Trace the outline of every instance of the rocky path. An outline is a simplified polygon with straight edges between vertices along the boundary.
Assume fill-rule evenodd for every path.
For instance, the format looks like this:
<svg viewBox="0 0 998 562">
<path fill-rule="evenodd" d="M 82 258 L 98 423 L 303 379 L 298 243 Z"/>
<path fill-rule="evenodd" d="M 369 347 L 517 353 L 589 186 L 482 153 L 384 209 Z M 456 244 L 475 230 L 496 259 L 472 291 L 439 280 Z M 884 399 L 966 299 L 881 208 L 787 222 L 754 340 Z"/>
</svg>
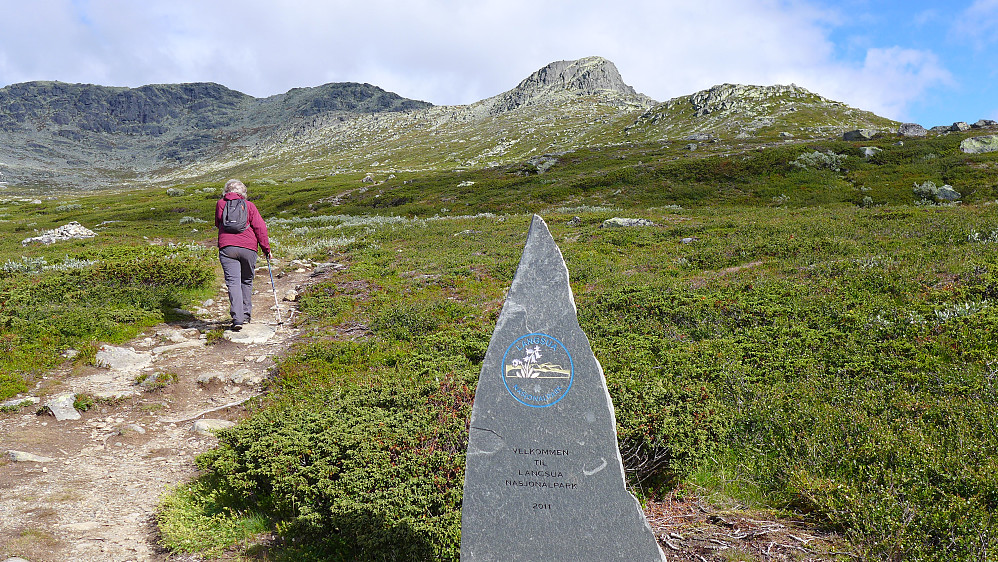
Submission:
<svg viewBox="0 0 998 562">
<path fill-rule="evenodd" d="M 309 264 L 292 264 L 275 278 L 284 325 L 276 324 L 275 301 L 265 266 L 258 271 L 254 299 L 254 321 L 238 333 L 226 331 L 223 339 L 209 345 L 208 332 L 228 326 L 228 303 L 224 287 L 190 321 L 159 325 L 123 346 L 105 347 L 97 357 L 106 367 L 83 367 L 69 363 L 45 376 L 29 396 L 38 403 L 21 407 L 15 412 L 0 412 L 0 561 L 16 556 L 31 562 L 169 560 L 169 556 L 159 548 L 153 517 L 161 494 L 196 475 L 194 456 L 216 445 L 211 429 L 225 426 L 247 414 L 241 403 L 259 394 L 275 358 L 286 350 L 297 334 L 287 321 L 295 304 L 282 298 L 322 273 Z M 72 407 L 73 395 L 93 396 L 93 406 L 81 412 Z"/>
</svg>

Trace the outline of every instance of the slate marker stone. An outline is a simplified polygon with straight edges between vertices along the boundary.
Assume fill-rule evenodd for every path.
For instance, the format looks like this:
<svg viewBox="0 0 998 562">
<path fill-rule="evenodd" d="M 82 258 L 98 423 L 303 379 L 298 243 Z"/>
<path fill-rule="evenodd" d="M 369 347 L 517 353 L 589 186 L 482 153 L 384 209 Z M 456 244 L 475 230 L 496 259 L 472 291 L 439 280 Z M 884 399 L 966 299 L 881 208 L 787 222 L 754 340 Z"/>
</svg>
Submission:
<svg viewBox="0 0 998 562">
<path fill-rule="evenodd" d="M 666 560 L 634 496 L 627 491 L 617 442 L 613 407 L 602 371 L 578 322 L 566 264 L 546 225 L 538 215 L 533 217 L 525 248 L 483 362 L 471 418 L 462 510 L 461 561 L 551 560 L 658 561 Z"/>
</svg>

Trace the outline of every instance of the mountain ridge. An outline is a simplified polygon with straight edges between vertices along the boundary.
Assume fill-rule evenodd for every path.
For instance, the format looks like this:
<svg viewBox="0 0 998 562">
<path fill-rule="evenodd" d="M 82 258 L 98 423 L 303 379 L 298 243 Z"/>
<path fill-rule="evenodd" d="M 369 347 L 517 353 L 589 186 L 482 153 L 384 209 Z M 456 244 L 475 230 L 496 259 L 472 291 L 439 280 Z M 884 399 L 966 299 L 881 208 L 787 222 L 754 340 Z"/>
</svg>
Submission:
<svg viewBox="0 0 998 562">
<path fill-rule="evenodd" d="M 541 154 L 625 142 L 664 142 L 693 135 L 703 138 L 747 138 L 760 135 L 816 136 L 858 128 L 889 129 L 897 123 L 826 99 L 797 86 L 747 86 L 727 84 L 659 103 L 626 84 L 613 62 L 597 56 L 572 61 L 554 61 L 531 74 L 512 89 L 469 105 L 443 106 L 406 98 L 369 84 L 334 83 L 256 98 L 215 83 L 160 84 L 129 88 L 55 82 L 28 82 L 0 88 L 0 181 L 22 188 L 79 189 L 219 180 L 237 174 L 247 177 L 264 173 L 280 179 L 379 170 L 463 169 L 523 161 Z"/>
</svg>

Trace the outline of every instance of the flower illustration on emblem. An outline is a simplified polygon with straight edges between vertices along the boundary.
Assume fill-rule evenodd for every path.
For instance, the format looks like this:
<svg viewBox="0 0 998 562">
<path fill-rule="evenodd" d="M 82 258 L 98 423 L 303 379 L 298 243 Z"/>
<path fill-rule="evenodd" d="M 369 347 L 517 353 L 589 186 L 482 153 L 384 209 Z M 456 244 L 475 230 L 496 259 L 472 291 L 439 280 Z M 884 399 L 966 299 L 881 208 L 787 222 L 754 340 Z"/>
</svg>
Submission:
<svg viewBox="0 0 998 562">
<path fill-rule="evenodd" d="M 540 346 L 533 346 L 535 347 L 526 349 L 526 356 L 522 359 L 516 359 L 512 360 L 511 365 L 515 368 L 519 368 L 519 373 L 515 376 L 518 378 L 536 378 L 540 373 L 534 368 L 538 360 L 542 357 Z"/>
</svg>

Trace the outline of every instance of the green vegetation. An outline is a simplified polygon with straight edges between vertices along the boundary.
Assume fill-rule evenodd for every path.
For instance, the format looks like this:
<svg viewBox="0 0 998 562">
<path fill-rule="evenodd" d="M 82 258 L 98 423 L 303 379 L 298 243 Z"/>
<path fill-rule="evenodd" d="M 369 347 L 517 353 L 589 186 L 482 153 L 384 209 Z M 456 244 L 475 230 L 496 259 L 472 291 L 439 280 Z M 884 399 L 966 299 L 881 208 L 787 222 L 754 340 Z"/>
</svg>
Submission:
<svg viewBox="0 0 998 562">
<path fill-rule="evenodd" d="M 357 177 L 335 176 L 298 182 L 248 185 L 271 228 L 275 255 L 345 264 L 300 296 L 302 341 L 278 364 L 270 395 L 251 418 L 219 435 L 220 447 L 198 458 L 204 476 L 165 497 L 159 516 L 165 546 L 173 551 L 262 556 L 255 537 L 270 532 L 284 539 L 265 556 L 289 560 L 457 559 L 465 443 L 473 389 L 504 293 L 515 271 L 532 211 L 543 215 L 566 258 L 583 328 L 604 368 L 616 409 L 620 445 L 634 492 L 647 499 L 673 491 L 726 496 L 756 509 L 769 509 L 841 531 L 859 556 L 875 560 L 986 560 L 998 550 L 998 408 L 998 216 L 998 154 L 967 156 L 958 151 L 961 134 L 903 142 L 885 138 L 861 144 L 882 149 L 867 159 L 855 143 L 812 141 L 738 150 L 721 144 L 695 156 L 664 145 L 631 145 L 569 153 L 542 175 L 529 164 L 469 172 L 409 174 L 369 188 Z M 138 295 L 128 321 L 105 328 L 96 321 L 71 335 L 83 342 L 115 336 L 160 316 L 210 281 L 211 263 L 189 245 L 212 240 L 202 224 L 180 218 L 209 216 L 216 193 L 207 185 L 189 185 L 179 194 L 140 191 L 120 205 L 103 195 L 0 211 L 14 217 L 0 227 L 27 237 L 29 228 L 52 228 L 72 217 L 87 225 L 113 219 L 94 242 L 47 248 L 0 246 L 12 264 L 59 263 L 62 257 L 100 262 L 77 269 L 9 272 L 11 299 L 27 279 L 122 300 L 115 283 Z M 951 185 L 964 196 L 962 205 L 917 205 L 916 185 Z M 29 338 L 33 309 L 5 307 L 11 338 Z M 616 215 L 648 219 L 658 226 L 602 229 L 601 222 Z M 142 235 L 179 246 L 148 246 Z M 70 283 L 78 277 L 116 282 Z M 177 250 L 198 259 L 171 260 Z M 17 377 L 31 377 L 30 369 L 10 370 Z M 67 203 L 81 206 L 70 212 L 54 211 Z"/>
</svg>

